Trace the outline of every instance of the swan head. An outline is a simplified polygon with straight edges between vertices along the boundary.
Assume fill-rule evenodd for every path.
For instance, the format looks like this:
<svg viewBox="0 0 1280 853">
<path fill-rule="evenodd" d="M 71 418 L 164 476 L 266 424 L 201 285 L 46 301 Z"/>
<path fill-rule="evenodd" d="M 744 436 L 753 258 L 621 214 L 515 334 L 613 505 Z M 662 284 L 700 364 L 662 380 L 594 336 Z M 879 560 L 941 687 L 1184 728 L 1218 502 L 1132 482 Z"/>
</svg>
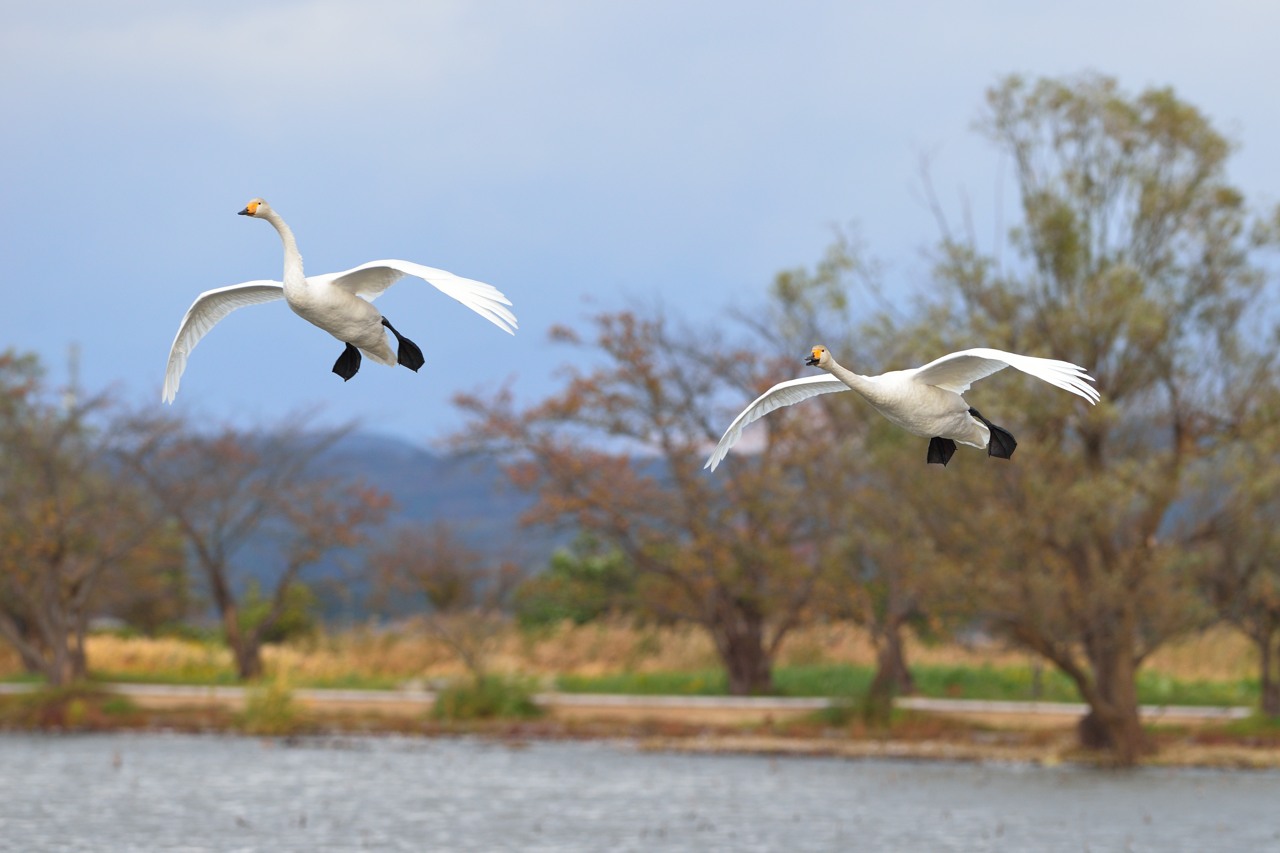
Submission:
<svg viewBox="0 0 1280 853">
<path fill-rule="evenodd" d="M 270 210 L 270 206 L 262 198 L 254 198 L 247 204 L 245 208 L 238 212 L 238 215 L 244 215 L 252 217 L 263 217 Z"/>
<path fill-rule="evenodd" d="M 805 364 L 809 366 L 816 366 L 824 369 L 828 369 L 832 362 L 831 355 L 825 346 L 819 345 L 815 345 L 812 349 L 810 354 L 805 360 Z"/>
</svg>

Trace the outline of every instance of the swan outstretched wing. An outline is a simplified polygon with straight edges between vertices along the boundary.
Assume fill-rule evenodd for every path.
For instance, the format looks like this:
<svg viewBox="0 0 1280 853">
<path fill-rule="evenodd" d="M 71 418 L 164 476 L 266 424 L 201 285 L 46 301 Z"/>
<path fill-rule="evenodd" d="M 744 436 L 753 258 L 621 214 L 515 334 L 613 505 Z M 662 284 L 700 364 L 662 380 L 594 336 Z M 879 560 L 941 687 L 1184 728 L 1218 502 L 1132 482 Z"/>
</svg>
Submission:
<svg viewBox="0 0 1280 853">
<path fill-rule="evenodd" d="M 406 275 L 414 276 L 422 279 L 487 319 L 508 333 L 513 334 L 518 325 L 516 318 L 510 309 L 511 303 L 501 291 L 489 284 L 461 277 L 449 272 L 408 261 L 390 259 L 372 261 L 346 271 L 313 277 L 314 281 L 326 281 L 351 293 L 372 300 Z"/>
<path fill-rule="evenodd" d="M 268 302 L 284 298 L 282 282 L 267 280 L 258 280 L 205 291 L 198 296 L 183 317 L 169 354 L 162 396 L 162 401 L 171 403 L 176 395 L 189 355 L 201 339 L 221 320 L 234 310 L 250 305 Z"/>
<path fill-rule="evenodd" d="M 776 384 L 760 396 L 738 415 L 726 430 L 704 467 L 713 471 L 725 457 L 730 449 L 739 439 L 745 427 L 776 409 L 794 404 L 821 394 L 851 390 L 841 380 L 829 375 L 817 375 L 792 380 Z"/>
<path fill-rule="evenodd" d="M 1090 384 L 1093 380 L 1083 368 L 1065 361 L 1016 354 L 990 348 L 975 348 L 946 355 L 914 370 L 911 377 L 916 381 L 959 393 L 967 392 L 972 382 L 982 379 L 1007 367 L 1011 367 L 1082 397 L 1094 405 L 1100 398 L 1099 392 Z"/>
</svg>

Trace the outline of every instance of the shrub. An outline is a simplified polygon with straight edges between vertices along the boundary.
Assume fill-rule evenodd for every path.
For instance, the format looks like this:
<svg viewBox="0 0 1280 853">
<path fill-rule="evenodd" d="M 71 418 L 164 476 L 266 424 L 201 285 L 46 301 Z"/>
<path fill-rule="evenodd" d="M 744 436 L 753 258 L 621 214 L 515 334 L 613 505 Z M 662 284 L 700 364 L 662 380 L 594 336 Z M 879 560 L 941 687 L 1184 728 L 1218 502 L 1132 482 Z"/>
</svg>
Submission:
<svg viewBox="0 0 1280 853">
<path fill-rule="evenodd" d="M 303 723 L 291 690 L 284 678 L 277 678 L 260 687 L 249 690 L 246 694 L 244 709 L 238 720 L 243 731 L 248 734 L 272 736 L 294 734 L 302 728 Z"/>
<path fill-rule="evenodd" d="M 453 684 L 441 690 L 437 694 L 432 714 L 436 719 L 457 721 L 495 719 L 526 719 L 538 717 L 543 711 L 533 700 L 534 688 L 529 680 L 494 676 L 485 676 L 478 679 L 470 679 Z"/>
<path fill-rule="evenodd" d="M 43 687 L 24 694 L 6 698 L 0 706 L 0 723 L 25 728 L 56 729 L 94 729 L 106 724 L 105 716 L 120 718 L 136 712 L 136 705 L 127 697 L 89 684 L 74 684 L 58 688 Z"/>
</svg>

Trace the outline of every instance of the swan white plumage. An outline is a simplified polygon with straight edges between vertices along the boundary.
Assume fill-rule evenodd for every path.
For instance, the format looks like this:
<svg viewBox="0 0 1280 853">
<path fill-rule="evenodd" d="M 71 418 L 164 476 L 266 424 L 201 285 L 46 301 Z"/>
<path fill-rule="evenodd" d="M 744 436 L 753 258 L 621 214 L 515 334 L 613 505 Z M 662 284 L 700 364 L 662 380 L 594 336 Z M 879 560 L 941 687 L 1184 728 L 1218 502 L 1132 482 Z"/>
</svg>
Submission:
<svg viewBox="0 0 1280 853">
<path fill-rule="evenodd" d="M 518 325 L 507 298 L 494 286 L 404 260 L 375 260 L 342 272 L 306 277 L 303 264 L 294 235 L 283 219 L 261 198 L 251 200 L 239 214 L 265 220 L 276 228 L 284 247 L 283 281 L 257 280 L 201 292 L 183 317 L 169 353 L 162 399 L 172 403 L 192 349 L 213 327 L 236 308 L 283 299 L 296 314 L 342 341 L 347 347 L 331 369 L 346 381 L 358 372 L 362 354 L 391 367 L 399 363 L 415 371 L 425 363 L 420 348 L 399 333 L 370 302 L 404 276 L 419 277 L 512 335 Z M 389 330 L 399 344 L 394 354 L 385 338 Z"/>
<path fill-rule="evenodd" d="M 1017 445 L 1011 433 L 991 423 L 965 402 L 962 396 L 974 382 L 1009 366 L 1077 395 L 1094 404 L 1101 398 L 1084 369 L 1069 362 L 1016 354 L 989 348 L 974 348 L 946 355 L 918 368 L 888 372 L 878 376 L 861 376 L 836 363 L 825 346 L 814 346 L 805 364 L 825 369 L 829 375 L 817 375 L 778 383 L 752 402 L 728 427 L 704 467 L 714 471 L 738 439 L 746 426 L 773 411 L 821 394 L 851 390 L 856 391 L 888 420 L 915 435 L 931 438 L 926 462 L 946 465 L 954 452 L 956 442 L 987 450 L 989 455 L 1009 459 Z"/>
</svg>

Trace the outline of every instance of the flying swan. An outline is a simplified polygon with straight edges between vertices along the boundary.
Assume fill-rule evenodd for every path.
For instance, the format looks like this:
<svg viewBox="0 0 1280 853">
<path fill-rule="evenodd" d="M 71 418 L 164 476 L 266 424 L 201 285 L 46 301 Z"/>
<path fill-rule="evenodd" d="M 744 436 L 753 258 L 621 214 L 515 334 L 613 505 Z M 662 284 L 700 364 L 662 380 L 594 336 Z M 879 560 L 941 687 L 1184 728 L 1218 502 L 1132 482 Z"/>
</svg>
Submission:
<svg viewBox="0 0 1280 853">
<path fill-rule="evenodd" d="M 926 462 L 946 465 L 956 450 L 956 442 L 987 450 L 990 456 L 1010 459 L 1017 443 L 1007 430 L 991 423 L 961 397 L 974 382 L 1009 366 L 1096 403 L 1101 398 L 1084 369 L 1068 362 L 1016 354 L 988 348 L 974 348 L 946 355 L 918 368 L 890 372 L 877 376 L 861 376 L 835 362 L 825 346 L 814 346 L 804 364 L 821 368 L 831 375 L 811 376 L 778 383 L 759 397 L 733 420 L 704 466 L 714 471 L 740 437 L 744 427 L 773 411 L 817 395 L 854 389 L 888 420 L 915 435 L 930 438 Z"/>
<path fill-rule="evenodd" d="M 331 369 L 346 382 L 359 371 L 362 353 L 380 363 L 394 367 L 398 363 L 416 372 L 425 363 L 421 350 L 412 341 L 400 334 L 370 302 L 404 276 L 419 277 L 512 335 L 518 325 L 509 300 L 493 286 L 404 260 L 375 260 L 342 272 L 306 277 L 294 234 L 284 220 L 261 198 L 252 199 L 239 214 L 268 221 L 280 235 L 284 249 L 283 281 L 257 280 L 201 292 L 183 317 L 169 354 L 162 399 L 172 404 L 191 351 L 214 326 L 235 309 L 284 298 L 294 313 L 343 342 L 346 347 Z M 397 352 L 393 354 L 386 338 L 387 330 L 397 339 Z"/>
</svg>

